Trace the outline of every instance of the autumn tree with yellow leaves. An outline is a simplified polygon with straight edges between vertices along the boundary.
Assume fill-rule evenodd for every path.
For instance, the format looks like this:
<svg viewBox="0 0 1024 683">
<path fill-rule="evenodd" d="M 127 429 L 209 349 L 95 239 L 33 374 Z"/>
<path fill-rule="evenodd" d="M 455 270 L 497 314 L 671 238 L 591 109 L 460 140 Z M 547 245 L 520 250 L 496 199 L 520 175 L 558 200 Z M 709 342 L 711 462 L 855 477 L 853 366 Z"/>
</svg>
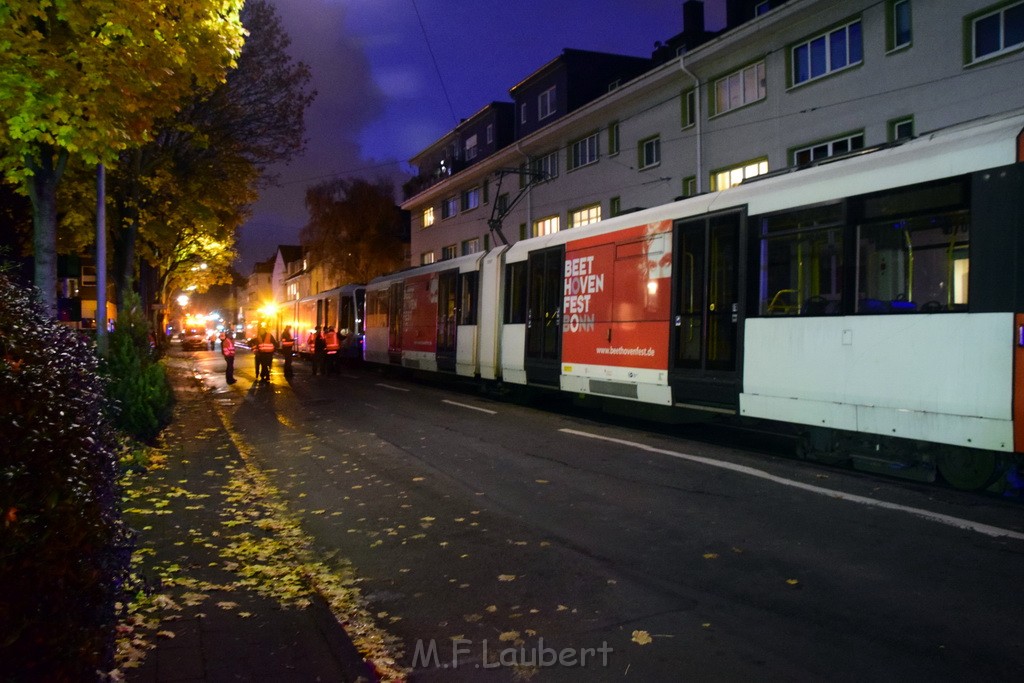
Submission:
<svg viewBox="0 0 1024 683">
<path fill-rule="evenodd" d="M 33 209 L 33 243 L 36 284 L 45 307 L 54 314 L 56 301 L 57 188 L 70 160 L 89 166 L 115 163 L 122 152 L 153 139 L 153 122 L 172 114 L 198 89 L 213 89 L 224 80 L 241 53 L 245 35 L 239 15 L 244 0 L 139 0 L 129 3 L 118 0 L 6 0 L 0 6 L 0 109 L 5 117 L 0 132 L 0 171 L 6 180 L 20 186 L 31 198 Z"/>
</svg>

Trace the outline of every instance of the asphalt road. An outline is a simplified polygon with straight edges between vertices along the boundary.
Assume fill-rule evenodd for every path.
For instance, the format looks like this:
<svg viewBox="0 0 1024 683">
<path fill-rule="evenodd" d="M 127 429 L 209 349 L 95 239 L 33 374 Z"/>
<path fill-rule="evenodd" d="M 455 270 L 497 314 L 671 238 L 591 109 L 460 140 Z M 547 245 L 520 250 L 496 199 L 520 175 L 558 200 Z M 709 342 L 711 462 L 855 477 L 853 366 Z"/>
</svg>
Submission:
<svg viewBox="0 0 1024 683">
<path fill-rule="evenodd" d="M 1024 680 L 1024 508 L 1021 504 L 800 463 L 779 457 L 686 439 L 684 434 L 656 433 L 448 389 L 365 367 L 344 367 L 338 375 L 311 377 L 308 365 L 297 363 L 294 377 L 286 381 L 276 359 L 271 385 L 254 385 L 252 356 L 240 354 L 236 361 L 237 385 L 225 387 L 219 353 L 197 352 L 193 357 L 225 420 L 271 478 L 330 560 L 352 562 L 377 623 L 404 642 L 403 663 L 413 669 L 412 680 L 863 681 Z"/>
</svg>

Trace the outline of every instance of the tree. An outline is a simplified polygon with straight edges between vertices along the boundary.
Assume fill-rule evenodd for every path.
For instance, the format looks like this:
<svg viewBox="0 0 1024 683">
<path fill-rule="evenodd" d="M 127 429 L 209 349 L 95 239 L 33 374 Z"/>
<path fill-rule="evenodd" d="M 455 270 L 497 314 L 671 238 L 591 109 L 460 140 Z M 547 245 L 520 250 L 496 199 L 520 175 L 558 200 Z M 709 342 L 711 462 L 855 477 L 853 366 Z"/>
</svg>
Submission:
<svg viewBox="0 0 1024 683">
<path fill-rule="evenodd" d="M 337 179 L 307 189 L 306 204 L 311 219 L 302 232 L 302 241 L 329 266 L 333 277 L 339 282 L 367 282 L 372 278 L 401 268 L 405 263 L 402 239 L 403 229 L 402 213 L 394 202 L 394 189 L 388 180 L 372 182 L 362 179 Z"/>
<path fill-rule="evenodd" d="M 29 196 L 33 204 L 35 275 L 40 297 L 51 314 L 55 313 L 56 291 L 57 187 L 70 158 L 89 165 L 114 163 L 119 153 L 150 138 L 153 121 L 172 112 L 195 87 L 209 88 L 222 81 L 241 51 L 244 32 L 238 15 L 244 0 L 138 0 L 128 3 L 117 0 L 6 0 L 0 6 L 0 50 L 6 57 L 0 73 L 0 109 L 4 112 L 5 124 L 0 130 L 0 171 L 8 181 L 18 184 Z"/>
</svg>

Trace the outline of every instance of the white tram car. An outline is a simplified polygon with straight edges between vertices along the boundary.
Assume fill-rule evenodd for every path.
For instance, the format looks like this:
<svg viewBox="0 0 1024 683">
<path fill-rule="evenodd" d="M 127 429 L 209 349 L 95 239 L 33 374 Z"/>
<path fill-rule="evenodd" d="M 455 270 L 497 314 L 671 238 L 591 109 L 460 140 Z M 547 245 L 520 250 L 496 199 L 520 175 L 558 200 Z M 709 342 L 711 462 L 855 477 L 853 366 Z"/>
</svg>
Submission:
<svg viewBox="0 0 1024 683">
<path fill-rule="evenodd" d="M 732 188 L 375 279 L 367 286 L 365 360 L 564 391 L 650 406 L 650 412 L 692 410 L 799 425 L 804 456 L 928 480 L 940 473 L 957 488 L 985 488 L 1002 474 L 1019 475 L 1024 435 L 1024 111 L 966 123 L 894 145 L 862 151 L 810 167 L 790 169 Z"/>
</svg>

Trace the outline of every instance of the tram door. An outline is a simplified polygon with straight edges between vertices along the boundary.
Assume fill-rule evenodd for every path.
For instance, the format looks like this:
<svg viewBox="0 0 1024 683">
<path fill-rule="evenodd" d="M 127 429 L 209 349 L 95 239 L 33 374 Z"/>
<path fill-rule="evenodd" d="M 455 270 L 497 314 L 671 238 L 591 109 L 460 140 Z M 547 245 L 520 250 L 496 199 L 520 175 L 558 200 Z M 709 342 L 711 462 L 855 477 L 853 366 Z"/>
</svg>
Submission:
<svg viewBox="0 0 1024 683">
<path fill-rule="evenodd" d="M 528 258 L 527 271 L 528 298 L 525 366 L 528 382 L 555 386 L 559 386 L 562 335 L 561 318 L 564 287 L 564 246 L 531 253 Z"/>
<path fill-rule="evenodd" d="M 436 358 L 438 370 L 454 372 L 456 367 L 457 293 L 458 271 L 453 269 L 439 273 L 438 278 L 438 297 Z"/>
<path fill-rule="evenodd" d="M 729 213 L 678 223 L 675 228 L 675 249 L 672 357 L 670 376 L 674 402 L 735 409 L 738 405 L 739 383 L 738 367 L 740 318 L 743 308 L 741 298 L 741 250 L 740 231 L 742 213 Z"/>
</svg>

